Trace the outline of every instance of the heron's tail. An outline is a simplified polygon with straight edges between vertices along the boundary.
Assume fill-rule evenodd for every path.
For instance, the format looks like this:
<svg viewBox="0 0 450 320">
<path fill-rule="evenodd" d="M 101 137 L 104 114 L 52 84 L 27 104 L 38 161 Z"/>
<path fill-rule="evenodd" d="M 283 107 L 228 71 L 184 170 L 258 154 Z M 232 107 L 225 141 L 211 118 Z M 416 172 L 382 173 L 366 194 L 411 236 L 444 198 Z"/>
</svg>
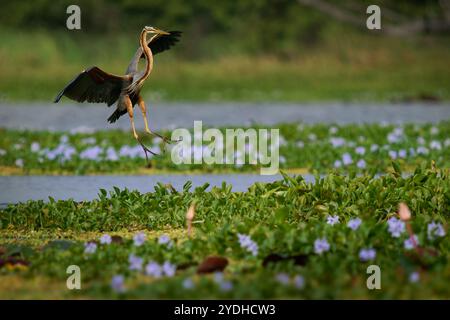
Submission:
<svg viewBox="0 0 450 320">
<path fill-rule="evenodd" d="M 113 123 L 117 121 L 121 116 L 127 112 L 126 110 L 122 110 L 116 109 L 107 120 L 109 123 Z"/>
</svg>

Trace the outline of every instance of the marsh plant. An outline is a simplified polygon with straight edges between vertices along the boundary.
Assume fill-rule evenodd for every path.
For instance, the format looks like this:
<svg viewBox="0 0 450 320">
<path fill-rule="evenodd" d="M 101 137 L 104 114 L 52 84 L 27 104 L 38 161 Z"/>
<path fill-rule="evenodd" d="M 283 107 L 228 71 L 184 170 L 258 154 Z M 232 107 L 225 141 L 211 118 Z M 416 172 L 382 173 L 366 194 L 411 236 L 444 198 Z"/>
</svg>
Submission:
<svg viewBox="0 0 450 320">
<path fill-rule="evenodd" d="M 221 130 L 204 128 L 198 133 L 184 129 L 178 132 L 179 137 L 186 134 L 186 140 L 168 146 L 165 153 L 161 140 L 153 139 L 148 145 L 159 154 L 151 159 L 151 170 L 186 172 L 194 170 L 204 172 L 251 172 L 260 173 L 277 167 L 278 160 L 280 169 L 304 173 L 317 171 L 324 174 L 329 172 L 382 174 L 391 170 L 393 161 L 406 172 L 413 172 L 416 167 L 433 160 L 438 167 L 448 168 L 450 164 L 450 124 L 447 120 L 437 124 L 390 124 L 334 125 L 280 124 L 270 128 L 255 126 L 241 130 L 240 139 L 227 140 L 227 128 Z M 0 130 L 2 137 L 0 141 L 0 158 L 1 174 L 40 174 L 57 173 L 84 174 L 107 173 L 138 173 L 146 168 L 145 155 L 138 144 L 133 145 L 128 138 L 128 133 L 120 131 L 94 131 L 84 127 L 66 132 Z M 268 158 L 259 156 L 259 143 L 268 150 Z M 259 160 L 263 158 L 273 165 L 264 164 Z M 273 131 L 273 140 L 269 139 Z M 218 139 L 213 138 L 216 134 Z"/>
<path fill-rule="evenodd" d="M 233 192 L 230 184 L 208 190 L 208 184 L 193 189 L 189 182 L 180 191 L 161 184 L 152 192 L 143 194 L 136 191 L 115 189 L 110 192 L 101 189 L 96 200 L 79 202 L 69 200 L 29 201 L 0 209 L 0 297 L 20 297 L 23 292 L 32 292 L 39 297 L 148 298 L 400 298 L 449 298 L 449 249 L 448 224 L 450 184 L 448 171 L 431 165 L 417 168 L 412 174 L 405 175 L 398 169 L 379 177 L 364 175 L 353 177 L 332 173 L 323 177 L 317 176 L 315 183 L 306 182 L 301 176 L 284 175 L 282 180 L 266 184 L 256 183 L 245 192 Z M 29 281 L 45 281 L 49 287 L 60 287 L 69 277 L 66 270 L 72 264 L 81 269 L 81 290 L 49 290 L 46 286 L 36 290 Z M 24 290 L 6 291 L 9 284 L 18 278 Z M 400 202 L 407 205 L 409 214 L 399 207 Z M 379 271 L 369 266 L 379 266 Z"/>
<path fill-rule="evenodd" d="M 232 129 L 224 129 L 225 136 L 220 129 L 210 128 L 203 132 L 202 121 L 194 121 L 193 136 L 188 129 L 182 128 L 178 128 L 173 131 L 171 136 L 173 141 L 180 141 L 172 148 L 171 155 L 171 159 L 175 165 L 192 163 L 197 164 L 214 165 L 233 164 L 237 166 L 241 166 L 245 164 L 255 165 L 260 164 L 260 173 L 263 175 L 273 175 L 278 173 L 279 165 L 279 129 L 267 129 L 261 128 L 257 130 L 253 128 L 244 129 L 240 128 Z M 204 141 L 208 144 L 204 146 Z"/>
</svg>

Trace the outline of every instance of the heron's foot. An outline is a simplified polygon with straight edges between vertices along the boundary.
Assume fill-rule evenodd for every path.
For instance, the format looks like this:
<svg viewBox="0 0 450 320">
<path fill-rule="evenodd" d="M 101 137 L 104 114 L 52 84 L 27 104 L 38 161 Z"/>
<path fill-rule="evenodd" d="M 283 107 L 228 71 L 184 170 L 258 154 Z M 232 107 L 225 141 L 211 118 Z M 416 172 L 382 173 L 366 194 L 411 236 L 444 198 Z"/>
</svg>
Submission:
<svg viewBox="0 0 450 320">
<path fill-rule="evenodd" d="M 136 139 L 141 146 L 143 150 L 145 153 L 146 160 L 148 164 L 150 164 L 148 156 L 148 153 L 150 153 L 150 154 L 155 156 L 159 154 L 157 153 L 156 153 L 151 150 L 142 143 L 139 138 L 136 138 Z"/>
<path fill-rule="evenodd" d="M 173 140 L 169 139 L 168 137 L 164 136 L 152 131 L 153 130 L 147 129 L 146 132 L 151 135 L 158 137 L 163 140 L 163 142 L 168 144 L 177 143 L 181 141 L 181 139 Z"/>
</svg>

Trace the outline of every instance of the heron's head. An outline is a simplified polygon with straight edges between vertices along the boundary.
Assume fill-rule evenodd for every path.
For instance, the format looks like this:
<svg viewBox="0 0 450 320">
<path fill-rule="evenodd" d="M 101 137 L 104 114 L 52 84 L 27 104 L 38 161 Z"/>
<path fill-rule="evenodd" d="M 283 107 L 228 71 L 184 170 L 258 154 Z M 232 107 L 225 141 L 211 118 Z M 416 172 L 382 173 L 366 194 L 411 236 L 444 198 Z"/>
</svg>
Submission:
<svg viewBox="0 0 450 320">
<path fill-rule="evenodd" d="M 151 26 L 145 26 L 143 30 L 145 32 L 154 34 L 159 35 L 169 35 L 170 33 L 164 31 Z"/>
</svg>

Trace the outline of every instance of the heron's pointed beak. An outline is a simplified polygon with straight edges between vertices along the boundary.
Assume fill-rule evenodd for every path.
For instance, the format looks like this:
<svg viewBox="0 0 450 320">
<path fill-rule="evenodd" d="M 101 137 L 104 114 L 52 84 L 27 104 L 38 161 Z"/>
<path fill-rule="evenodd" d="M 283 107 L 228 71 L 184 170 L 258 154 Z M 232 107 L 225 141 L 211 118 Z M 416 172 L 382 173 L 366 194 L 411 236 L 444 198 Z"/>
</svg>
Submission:
<svg viewBox="0 0 450 320">
<path fill-rule="evenodd" d="M 162 30 L 158 30 L 158 34 L 163 35 L 170 35 L 170 33 Z"/>
</svg>

